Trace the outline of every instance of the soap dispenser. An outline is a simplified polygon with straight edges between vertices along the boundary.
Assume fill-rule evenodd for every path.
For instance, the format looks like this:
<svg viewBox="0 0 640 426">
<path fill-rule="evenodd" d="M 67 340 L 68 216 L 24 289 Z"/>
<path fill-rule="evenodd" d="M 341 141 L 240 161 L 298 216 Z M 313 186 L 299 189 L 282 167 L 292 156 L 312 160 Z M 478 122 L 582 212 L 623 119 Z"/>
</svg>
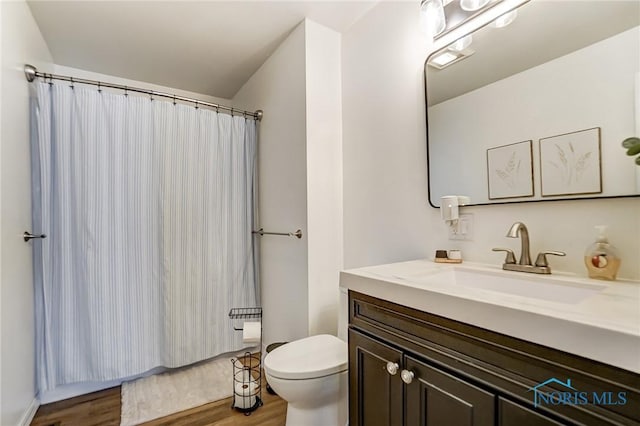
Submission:
<svg viewBox="0 0 640 426">
<path fill-rule="evenodd" d="M 594 227 L 597 231 L 598 236 L 595 242 L 588 247 L 585 253 L 585 264 L 590 278 L 609 280 L 615 280 L 621 261 L 617 249 L 609 243 L 606 233 L 607 226 L 601 225 Z"/>
</svg>

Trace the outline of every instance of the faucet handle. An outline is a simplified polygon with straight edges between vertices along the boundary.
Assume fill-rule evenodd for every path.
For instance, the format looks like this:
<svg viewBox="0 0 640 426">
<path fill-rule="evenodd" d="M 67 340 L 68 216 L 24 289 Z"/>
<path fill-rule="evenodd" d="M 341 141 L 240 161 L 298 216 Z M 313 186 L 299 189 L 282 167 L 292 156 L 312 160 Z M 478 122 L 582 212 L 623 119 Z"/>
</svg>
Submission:
<svg viewBox="0 0 640 426">
<path fill-rule="evenodd" d="M 535 262 L 535 266 L 544 267 L 545 267 L 549 266 L 547 260 L 546 255 L 565 256 L 566 256 L 566 252 L 556 251 L 543 251 L 538 254 L 538 255 Z"/>
<path fill-rule="evenodd" d="M 506 257 L 504 263 L 507 264 L 515 264 L 516 262 L 515 256 L 514 252 L 510 249 L 506 248 L 494 248 L 491 250 L 497 252 L 502 251 L 506 252 Z"/>
</svg>

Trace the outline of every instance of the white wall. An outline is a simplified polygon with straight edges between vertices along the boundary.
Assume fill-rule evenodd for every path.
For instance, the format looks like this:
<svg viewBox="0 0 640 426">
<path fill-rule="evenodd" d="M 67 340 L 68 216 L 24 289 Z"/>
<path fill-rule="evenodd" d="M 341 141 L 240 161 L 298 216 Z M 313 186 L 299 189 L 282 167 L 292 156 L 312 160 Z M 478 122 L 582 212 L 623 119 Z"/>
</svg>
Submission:
<svg viewBox="0 0 640 426">
<path fill-rule="evenodd" d="M 456 248 L 462 250 L 464 257 L 469 260 L 498 265 L 504 261 L 504 253 L 491 253 L 491 247 L 509 247 L 519 255 L 520 249 L 520 240 L 505 237 L 506 233 L 513 222 L 522 221 L 527 225 L 530 234 L 532 258 L 541 250 L 560 250 L 567 253 L 566 257 L 548 256 L 552 270 L 570 272 L 583 276 L 587 275 L 583 260 L 585 250 L 596 238 L 595 225 L 609 224 L 608 236 L 610 240 L 621 252 L 622 264 L 617 278 L 640 279 L 640 198 L 632 199 L 612 199 L 575 201 L 564 201 L 510 205 L 468 207 L 461 209 L 461 213 L 472 213 L 475 221 L 474 241 L 448 241 L 444 224 L 439 219 L 439 213 L 434 208 L 430 215 L 431 221 L 431 236 L 427 246 L 430 253 L 439 248 Z"/>
<path fill-rule="evenodd" d="M 337 328 L 339 293 L 339 271 L 343 268 L 342 147 L 341 38 L 340 33 L 306 19 L 306 93 L 307 129 L 307 225 L 308 233 L 309 335 L 325 333 L 336 334 Z"/>
<path fill-rule="evenodd" d="M 266 231 L 291 232 L 301 228 L 304 236 L 301 240 L 278 236 L 265 236 L 260 238 L 263 321 L 264 342 L 290 341 L 306 336 L 308 331 L 308 258 L 306 143 L 305 46 L 305 26 L 302 22 L 276 50 L 240 90 L 233 99 L 234 104 L 241 108 L 264 110 L 264 116 L 259 127 L 259 211 L 260 224 Z"/>
<path fill-rule="evenodd" d="M 430 142 L 430 154 L 436 158 L 451 158 L 456 162 L 431 162 L 431 201 L 438 206 L 441 195 L 462 194 L 470 196 L 474 203 L 488 203 L 486 149 L 527 140 L 533 140 L 533 167 L 535 199 L 541 199 L 540 168 L 538 139 L 594 127 L 601 127 L 602 195 L 622 195 L 640 192 L 635 186 L 636 165 L 625 154 L 619 143 L 635 131 L 633 104 L 635 77 L 640 66 L 640 26 L 622 33 L 538 66 L 433 106 L 428 109 Z M 464 125 L 460 125 L 460 117 L 465 117 Z"/>
<path fill-rule="evenodd" d="M 345 264 L 347 268 L 427 257 L 428 251 L 429 208 L 427 202 L 427 185 L 423 82 L 422 68 L 427 52 L 418 30 L 419 18 L 419 2 L 381 2 L 343 35 L 342 65 L 343 83 L 344 210 Z"/>
<path fill-rule="evenodd" d="M 343 37 L 343 108 L 345 264 L 347 268 L 418 258 L 433 257 L 435 249 L 461 249 L 466 260 L 500 264 L 503 260 L 501 255 L 490 251 L 497 245 L 519 249 L 519 241 L 504 238 L 507 229 L 516 220 L 524 220 L 531 232 L 531 248 L 534 253 L 542 249 L 566 250 L 567 258 L 550 258 L 551 268 L 586 275 L 582 261 L 583 252 L 593 239 L 592 225 L 610 223 L 610 238 L 623 253 L 623 262 L 619 276 L 640 279 L 640 199 L 624 199 L 550 202 L 463 208 L 463 212 L 473 212 L 475 221 L 475 241 L 455 242 L 448 240 L 446 227 L 440 219 L 438 210 L 428 207 L 425 148 L 425 115 L 423 69 L 424 61 L 430 52 L 454 40 L 458 32 L 439 40 L 437 45 L 419 47 L 418 4 L 382 2 L 355 24 Z M 493 18 L 515 2 L 508 1 L 491 9 Z M 490 19 L 486 16 L 465 26 L 478 26 Z"/>
<path fill-rule="evenodd" d="M 339 33 L 309 20 L 304 20 L 233 98 L 234 105 L 243 108 L 264 110 L 264 117 L 260 125 L 259 156 L 259 198 L 261 226 L 266 230 L 291 231 L 299 228 L 304 232 L 302 240 L 270 236 L 261 237 L 261 270 L 264 342 L 289 341 L 312 334 L 325 333 L 336 334 L 339 298 L 339 272 L 342 268 L 342 133 L 340 57 L 341 41 Z"/>
<path fill-rule="evenodd" d="M 25 1 L 0 2 L 2 46 L 0 152 L 0 193 L 1 217 L 0 221 L 1 253 L 0 297 L 1 301 L 1 408 L 0 425 L 26 424 L 37 407 L 35 400 L 34 300 L 33 295 L 31 245 L 36 243 L 25 243 L 20 236 L 26 230 L 31 230 L 30 150 L 29 145 L 29 84 L 26 80 L 23 71 L 25 63 L 30 63 L 45 71 L 52 72 L 52 58 Z"/>
</svg>

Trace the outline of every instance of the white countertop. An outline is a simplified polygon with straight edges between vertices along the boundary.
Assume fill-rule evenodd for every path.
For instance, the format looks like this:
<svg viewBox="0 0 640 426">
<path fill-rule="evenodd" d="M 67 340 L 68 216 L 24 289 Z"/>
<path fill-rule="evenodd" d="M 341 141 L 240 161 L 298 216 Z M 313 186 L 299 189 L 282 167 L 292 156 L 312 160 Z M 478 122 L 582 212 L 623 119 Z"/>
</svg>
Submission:
<svg viewBox="0 0 640 426">
<path fill-rule="evenodd" d="M 340 286 L 402 305 L 554 348 L 635 372 L 640 374 L 640 283 L 629 281 L 605 281 L 588 279 L 566 274 L 538 275 L 519 272 L 502 271 L 500 267 L 465 262 L 459 265 L 441 264 L 426 260 L 409 261 L 341 271 Z M 578 301 L 560 302 L 553 300 L 553 295 L 545 294 L 541 297 L 529 297 L 447 283 L 437 283 L 419 278 L 435 273 L 455 269 L 518 279 L 546 281 L 549 285 L 568 285 L 587 288 L 602 286 L 596 293 Z"/>
</svg>

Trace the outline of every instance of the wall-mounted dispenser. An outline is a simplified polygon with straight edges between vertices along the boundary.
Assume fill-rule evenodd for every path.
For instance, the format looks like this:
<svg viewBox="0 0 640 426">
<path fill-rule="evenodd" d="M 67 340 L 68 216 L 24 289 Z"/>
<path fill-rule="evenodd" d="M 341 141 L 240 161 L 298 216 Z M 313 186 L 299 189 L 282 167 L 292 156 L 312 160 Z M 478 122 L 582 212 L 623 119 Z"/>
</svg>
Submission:
<svg viewBox="0 0 640 426">
<path fill-rule="evenodd" d="M 471 240 L 471 235 L 472 219 L 471 215 L 464 215 L 460 216 L 459 211 L 459 207 L 470 203 L 470 197 L 466 196 L 451 195 L 441 197 L 440 209 L 441 213 L 441 217 L 450 228 L 449 233 L 449 239 L 456 240 Z"/>
<path fill-rule="evenodd" d="M 450 225 L 455 226 L 459 218 L 459 206 L 463 206 L 470 203 L 470 198 L 466 196 L 454 195 L 447 196 L 442 196 L 440 205 L 441 217 L 444 221 Z"/>
</svg>

